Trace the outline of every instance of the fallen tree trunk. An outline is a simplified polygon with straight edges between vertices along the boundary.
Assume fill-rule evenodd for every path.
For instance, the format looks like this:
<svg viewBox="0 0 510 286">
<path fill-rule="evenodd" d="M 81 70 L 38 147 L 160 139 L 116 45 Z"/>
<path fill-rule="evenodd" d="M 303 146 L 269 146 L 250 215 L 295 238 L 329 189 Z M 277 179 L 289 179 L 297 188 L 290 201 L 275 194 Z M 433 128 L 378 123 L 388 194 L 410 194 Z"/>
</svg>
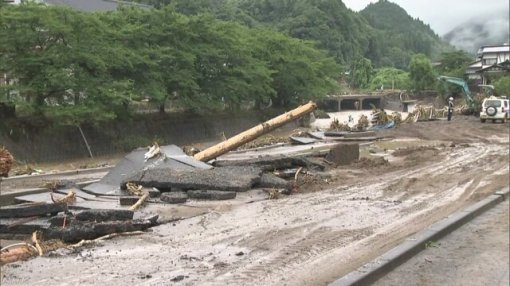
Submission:
<svg viewBox="0 0 510 286">
<path fill-rule="evenodd" d="M 125 221 L 90 222 L 76 222 L 66 228 L 54 227 L 49 228 L 42 231 L 44 240 L 53 239 L 58 239 L 68 243 L 71 242 L 77 242 L 83 240 L 89 240 L 106 235 L 114 233 L 119 233 L 145 230 L 150 227 L 156 225 L 158 216 L 154 216 L 149 218 Z"/>
<path fill-rule="evenodd" d="M 195 159 L 205 162 L 215 158 L 257 138 L 291 121 L 301 117 L 315 110 L 317 106 L 313 101 L 308 103 L 288 112 L 256 126 L 209 148 L 194 155 Z"/>
</svg>

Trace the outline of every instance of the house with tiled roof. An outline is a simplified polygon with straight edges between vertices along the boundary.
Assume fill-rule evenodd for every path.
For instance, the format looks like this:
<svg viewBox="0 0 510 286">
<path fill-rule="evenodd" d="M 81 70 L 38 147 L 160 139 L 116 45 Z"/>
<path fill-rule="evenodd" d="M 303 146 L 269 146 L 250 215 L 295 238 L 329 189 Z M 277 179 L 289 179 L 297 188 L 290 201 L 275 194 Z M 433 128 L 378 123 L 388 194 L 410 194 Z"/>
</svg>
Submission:
<svg viewBox="0 0 510 286">
<path fill-rule="evenodd" d="M 506 73 L 510 73 L 510 45 L 506 43 L 501 45 L 481 46 L 477 53 L 477 59 L 469 65 L 465 72 L 468 79 L 475 80 L 479 84 L 489 84 L 491 74 Z"/>
</svg>

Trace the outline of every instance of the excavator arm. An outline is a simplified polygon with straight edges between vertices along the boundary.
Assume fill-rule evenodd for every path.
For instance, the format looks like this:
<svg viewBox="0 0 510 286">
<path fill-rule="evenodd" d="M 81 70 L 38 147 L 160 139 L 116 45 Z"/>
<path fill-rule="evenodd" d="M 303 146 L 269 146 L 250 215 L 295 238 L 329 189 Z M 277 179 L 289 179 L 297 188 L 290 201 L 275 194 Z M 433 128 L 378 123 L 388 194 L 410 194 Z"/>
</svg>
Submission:
<svg viewBox="0 0 510 286">
<path fill-rule="evenodd" d="M 447 87 L 448 83 L 453 84 L 459 86 L 463 89 L 469 108 L 472 112 L 475 111 L 475 102 L 471 93 L 469 89 L 468 85 L 466 81 L 460 78 L 451 77 L 445 76 L 440 76 L 438 79 Z"/>
</svg>

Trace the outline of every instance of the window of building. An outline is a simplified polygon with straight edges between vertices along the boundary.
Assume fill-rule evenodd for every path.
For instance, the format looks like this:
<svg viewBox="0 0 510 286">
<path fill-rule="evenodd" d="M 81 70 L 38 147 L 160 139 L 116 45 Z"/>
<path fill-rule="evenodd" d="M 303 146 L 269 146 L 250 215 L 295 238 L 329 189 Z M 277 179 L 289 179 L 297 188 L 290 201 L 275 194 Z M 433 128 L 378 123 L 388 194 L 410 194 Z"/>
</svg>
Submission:
<svg viewBox="0 0 510 286">
<path fill-rule="evenodd" d="M 497 63 L 497 59 L 484 59 L 483 61 L 484 65 L 492 65 Z"/>
</svg>

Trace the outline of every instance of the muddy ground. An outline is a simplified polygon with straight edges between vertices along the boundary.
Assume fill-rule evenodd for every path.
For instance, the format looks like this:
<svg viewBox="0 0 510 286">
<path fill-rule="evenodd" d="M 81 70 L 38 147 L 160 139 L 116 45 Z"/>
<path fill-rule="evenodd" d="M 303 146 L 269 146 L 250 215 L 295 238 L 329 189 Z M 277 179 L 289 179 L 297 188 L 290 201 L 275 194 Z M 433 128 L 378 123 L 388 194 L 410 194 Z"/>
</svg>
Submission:
<svg viewBox="0 0 510 286">
<path fill-rule="evenodd" d="M 2 285 L 90 285 L 95 284 L 132 285 L 325 285 L 390 249 L 410 235 L 455 211 L 509 185 L 509 124 L 481 124 L 476 117 L 455 116 L 452 122 L 434 121 L 403 125 L 396 129 L 380 131 L 378 135 L 391 137 L 395 140 L 380 141 L 363 150 L 366 158 L 353 165 L 330 170 L 326 176 L 309 180 L 300 189 L 299 193 L 273 200 L 260 200 L 260 193 L 245 193 L 244 199 L 216 204 L 195 202 L 185 207 L 177 207 L 166 212 L 166 218 L 186 216 L 191 218 L 163 224 L 140 236 L 118 238 L 72 252 L 61 251 L 31 260 L 2 267 Z"/>
</svg>

